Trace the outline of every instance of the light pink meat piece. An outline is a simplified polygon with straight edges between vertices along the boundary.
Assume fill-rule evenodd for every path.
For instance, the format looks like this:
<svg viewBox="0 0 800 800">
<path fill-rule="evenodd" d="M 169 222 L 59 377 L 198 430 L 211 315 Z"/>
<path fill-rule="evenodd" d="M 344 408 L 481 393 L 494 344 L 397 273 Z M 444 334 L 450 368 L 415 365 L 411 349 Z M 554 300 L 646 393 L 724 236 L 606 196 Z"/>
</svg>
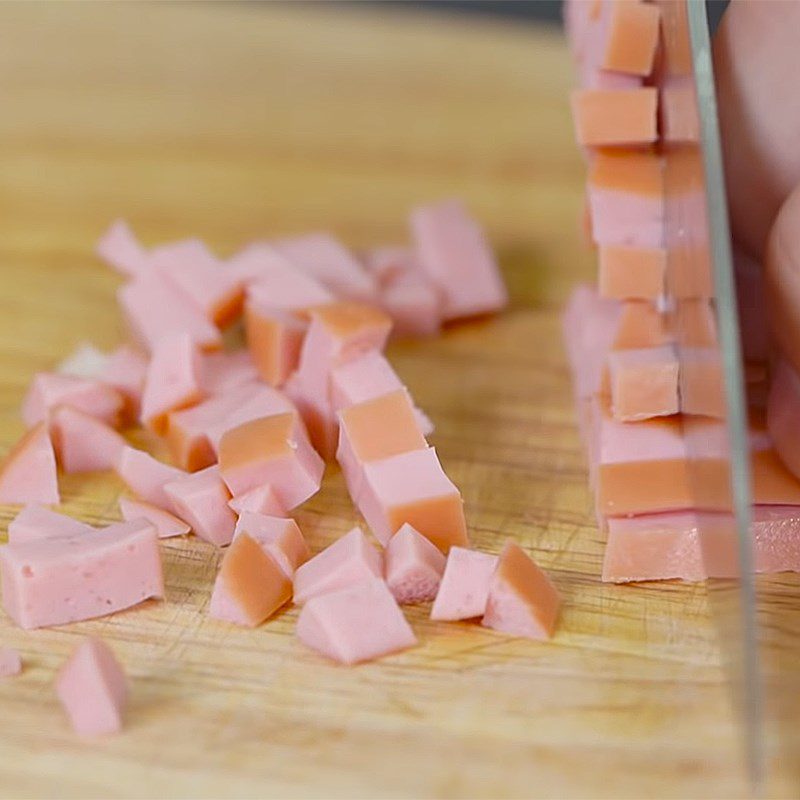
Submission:
<svg viewBox="0 0 800 800">
<path fill-rule="evenodd" d="M 109 470 L 114 469 L 126 444 L 125 439 L 116 431 L 98 419 L 68 406 L 59 406 L 52 412 L 50 420 L 50 433 L 58 462 L 65 474 Z"/>
<path fill-rule="evenodd" d="M 275 268 L 262 274 L 248 286 L 247 293 L 248 300 L 252 301 L 267 311 L 294 311 L 324 305 L 336 301 L 336 296 L 317 279 L 289 264 L 285 269 Z"/>
<path fill-rule="evenodd" d="M 167 416 L 170 412 L 194 405 L 201 401 L 204 396 L 201 356 L 194 341 L 187 333 L 162 338 L 155 346 L 147 371 L 141 403 L 141 423 L 161 435 L 166 431 Z"/>
<path fill-rule="evenodd" d="M 27 629 L 57 625 L 106 615 L 131 607 L 150 597 L 162 597 L 164 592 L 163 577 L 157 536 L 154 526 L 143 520 L 115 524 L 105 528 L 69 537 L 50 538 L 0 546 L 0 567 L 3 607 L 16 624 Z"/>
<path fill-rule="evenodd" d="M 153 350 L 160 339 L 184 333 L 189 335 L 203 350 L 216 350 L 222 347 L 222 337 L 216 326 L 206 318 L 200 308 L 156 274 L 149 274 L 139 277 L 119 289 L 117 299 L 126 322 L 135 339 L 149 352 Z"/>
<path fill-rule="evenodd" d="M 222 328 L 229 324 L 240 314 L 243 297 L 243 282 L 223 266 L 203 242 L 195 238 L 160 246 L 152 250 L 151 259 L 153 267 L 161 277 L 199 308 L 207 319 Z"/>
<path fill-rule="evenodd" d="M 262 278 L 271 279 L 275 276 L 289 278 L 298 271 L 295 267 L 271 245 L 265 242 L 255 242 L 246 246 L 232 257 L 224 264 L 223 268 L 246 287 Z"/>
<path fill-rule="evenodd" d="M 298 567 L 294 575 L 294 602 L 300 606 L 311 598 L 346 588 L 372 577 L 383 578 L 383 556 L 367 539 L 360 527 L 354 527 L 349 533 L 339 539 L 305 563 Z"/>
<path fill-rule="evenodd" d="M 244 532 L 258 543 L 275 561 L 290 581 L 299 567 L 309 560 L 311 554 L 305 539 L 297 523 L 292 519 L 273 516 L 250 512 L 243 512 L 239 518 L 234 533 L 234 538 Z"/>
<path fill-rule="evenodd" d="M 236 524 L 236 516 L 228 505 L 231 496 L 219 473 L 218 467 L 214 465 L 165 485 L 164 490 L 178 516 L 190 524 L 196 535 L 218 546 L 230 544 Z"/>
<path fill-rule="evenodd" d="M 441 302 L 439 290 L 421 275 L 416 273 L 402 273 L 389 279 L 380 294 L 380 305 L 393 319 L 393 335 L 400 337 L 428 337 L 438 335 L 441 327 Z"/>
<path fill-rule="evenodd" d="M 610 352 L 608 358 L 611 392 L 611 407 L 615 419 L 628 422 L 675 414 L 679 411 L 679 367 L 677 351 L 673 344 L 659 347 L 630 349 Z"/>
<path fill-rule="evenodd" d="M 99 419 L 113 427 L 119 427 L 124 404 L 123 399 L 117 390 L 106 384 L 96 380 L 81 378 L 74 376 L 43 372 L 35 375 L 22 404 L 22 417 L 28 428 L 46 419 L 49 412 L 58 405 L 69 406 Z"/>
<path fill-rule="evenodd" d="M 602 576 L 603 581 L 620 583 L 649 580 L 677 579 L 699 581 L 712 577 L 734 577 L 739 574 L 735 526 L 730 514 L 686 511 L 625 518 L 608 518 L 608 534 Z M 752 538 L 756 571 L 766 573 L 800 571 L 800 506 L 764 506 L 753 507 Z"/>
<path fill-rule="evenodd" d="M 338 437 L 338 421 L 327 391 L 321 389 L 316 376 L 312 376 L 309 382 L 299 372 L 295 372 L 283 387 L 300 414 L 315 448 L 325 461 L 332 461 L 335 455 Z"/>
<path fill-rule="evenodd" d="M 234 496 L 227 504 L 238 516 L 248 512 L 274 517 L 287 517 L 287 510 L 281 503 L 271 486 L 265 485 L 255 488 L 238 496 Z"/>
<path fill-rule="evenodd" d="M 19 513 L 8 525 L 8 543 L 17 544 L 35 540 L 64 536 L 76 536 L 94 531 L 93 527 L 80 521 L 38 505 L 29 505 L 22 509 Z"/>
<path fill-rule="evenodd" d="M 271 486 L 281 504 L 290 510 L 298 506 L 319 490 L 324 469 L 324 463 L 312 446 L 300 420 L 295 411 L 252 420 L 227 431 L 220 440 L 219 457 L 220 473 L 232 494 L 239 495 L 266 484 Z"/>
<path fill-rule="evenodd" d="M 355 502 L 374 533 L 381 543 L 386 544 L 394 533 L 406 522 L 446 553 L 452 545 L 466 546 L 468 542 L 462 499 L 458 490 L 444 473 L 434 448 L 413 451 L 365 464 L 360 492 Z"/>
<path fill-rule="evenodd" d="M 318 232 L 272 242 L 275 249 L 295 267 L 313 277 L 341 298 L 364 302 L 374 301 L 377 286 L 372 276 L 362 268 L 357 259 L 329 233 Z"/>
<path fill-rule="evenodd" d="M 561 604 L 560 594 L 547 575 L 516 543 L 509 541 L 505 546 L 490 580 L 486 609 L 482 622 L 484 626 L 509 634 L 538 640 L 548 639 L 553 635 Z"/>
<path fill-rule="evenodd" d="M 171 513 L 163 509 L 149 503 L 122 496 L 119 500 L 120 513 L 125 521 L 133 521 L 139 519 L 143 519 L 151 523 L 155 528 L 160 539 L 187 534 L 191 532 L 191 526 Z"/>
<path fill-rule="evenodd" d="M 127 407 L 127 418 L 132 419 L 138 419 L 142 393 L 146 374 L 148 361 L 147 357 L 138 350 L 128 345 L 122 345 L 110 354 L 103 372 L 97 378 L 116 389 L 124 397 Z"/>
<path fill-rule="evenodd" d="M 369 250 L 363 255 L 363 262 L 365 267 L 376 279 L 381 287 L 393 278 L 400 274 L 419 270 L 420 268 L 413 248 L 399 245 L 378 246 Z"/>
<path fill-rule="evenodd" d="M 597 245 L 620 245 L 657 248 L 664 246 L 665 199 L 663 162 L 660 157 L 649 153 L 618 152 L 603 152 L 595 155 L 590 162 L 587 186 L 593 237 Z"/>
<path fill-rule="evenodd" d="M 411 213 L 410 222 L 418 257 L 423 271 L 442 294 L 442 319 L 447 320 L 499 311 L 507 305 L 508 295 L 494 256 L 484 233 L 474 219 L 469 216 L 462 203 L 456 200 L 449 200 L 432 205 L 416 208 Z"/>
<path fill-rule="evenodd" d="M 491 578 L 498 563 L 498 557 L 493 555 L 460 547 L 452 547 L 449 552 L 439 588 L 431 610 L 431 619 L 453 621 L 483 616 L 486 610 Z"/>
<path fill-rule="evenodd" d="M 128 693 L 124 671 L 111 650 L 102 640 L 95 638 L 85 638 L 59 671 L 56 681 L 56 692 L 75 732 L 83 736 L 95 736 L 114 733 L 121 731 Z"/>
<path fill-rule="evenodd" d="M 56 368 L 56 373 L 78 377 L 93 379 L 100 379 L 103 372 L 108 365 L 109 356 L 90 343 L 84 342 L 77 346 L 69 356 L 59 362 Z"/>
<path fill-rule="evenodd" d="M 387 545 L 385 555 L 385 575 L 387 584 L 398 603 L 402 605 L 433 601 L 438 591 L 445 565 L 446 559 L 440 550 L 411 526 L 406 524 L 393 536 Z"/>
<path fill-rule="evenodd" d="M 593 287 L 583 284 L 573 289 L 562 318 L 562 331 L 573 380 L 573 389 L 577 399 L 589 398 L 599 391 L 607 354 L 611 348 L 619 323 L 622 305 L 619 301 L 600 298 Z"/>
<path fill-rule="evenodd" d="M 104 261 L 120 273 L 133 277 L 146 273 L 150 268 L 150 260 L 149 255 L 139 242 L 126 222 L 120 219 L 111 224 L 96 245 L 96 253 Z"/>
<path fill-rule="evenodd" d="M 222 394 L 246 384 L 252 383 L 258 380 L 257 371 L 250 355 L 246 349 L 241 349 L 230 352 L 216 352 L 204 354 L 202 358 L 201 376 L 204 393 L 208 395 Z"/>
<path fill-rule="evenodd" d="M 0 647 L 0 678 L 5 678 L 15 676 L 21 673 L 22 669 L 22 660 L 20 654 L 15 650 L 11 648 L 4 648 Z"/>
<path fill-rule="evenodd" d="M 384 355 L 377 351 L 369 351 L 362 356 L 333 369 L 330 376 L 330 394 L 333 411 L 338 411 L 345 407 L 370 400 L 393 391 L 403 388 L 402 382 Z M 421 431 L 426 437 L 433 433 L 434 427 L 432 422 L 419 408 L 415 408 L 415 415 Z"/>
<path fill-rule="evenodd" d="M 245 383 L 227 391 L 220 395 L 213 396 L 193 407 L 171 413 L 168 417 L 166 439 L 174 462 L 182 468 L 192 472 L 210 465 L 216 461 L 216 445 L 221 434 L 220 429 L 226 427 L 226 420 L 233 414 L 241 414 L 241 410 L 252 398 L 261 393 L 263 387 L 256 383 Z M 209 430 L 213 431 L 215 438 L 214 446 L 209 438 Z"/>
<path fill-rule="evenodd" d="M 169 511 L 173 509 L 170 499 L 164 491 L 164 486 L 168 483 L 181 479 L 188 474 L 183 471 L 170 466 L 159 461 L 146 452 L 127 446 L 122 451 L 116 469 L 118 475 L 125 483 L 138 497 L 147 502 Z"/>
<path fill-rule="evenodd" d="M 335 661 L 344 664 L 353 664 L 377 658 L 415 645 L 417 640 L 390 591 L 382 580 L 373 578 L 347 588 L 314 597 L 303 608 L 298 619 L 296 631 L 299 640 L 308 647 Z"/>
<path fill-rule="evenodd" d="M 262 384 L 255 384 L 255 388 L 246 399 L 242 401 L 239 405 L 217 422 L 208 425 L 206 432 L 213 451 L 218 454 L 221 440 L 226 432 L 250 421 L 264 417 L 296 412 L 296 408 L 288 396 L 279 390 Z"/>
<path fill-rule="evenodd" d="M 55 455 L 46 424 L 41 422 L 32 427 L 9 450 L 0 464 L 0 503 L 35 503 L 54 504 L 60 502 Z"/>
</svg>

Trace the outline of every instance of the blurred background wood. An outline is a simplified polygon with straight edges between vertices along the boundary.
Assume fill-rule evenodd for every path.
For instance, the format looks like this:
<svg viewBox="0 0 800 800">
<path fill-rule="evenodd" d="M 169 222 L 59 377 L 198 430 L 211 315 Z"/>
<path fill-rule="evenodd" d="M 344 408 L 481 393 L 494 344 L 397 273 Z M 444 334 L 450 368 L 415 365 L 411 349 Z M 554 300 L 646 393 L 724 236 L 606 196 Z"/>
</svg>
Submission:
<svg viewBox="0 0 800 800">
<path fill-rule="evenodd" d="M 49 367 L 84 339 L 109 347 L 122 337 L 113 297 L 120 280 L 93 257 L 93 242 L 113 217 L 125 216 L 148 243 L 198 234 L 225 256 L 250 239 L 326 227 L 355 247 L 402 240 L 411 204 L 460 194 L 488 228 L 513 295 L 511 309 L 498 319 L 453 327 L 438 341 L 393 344 L 390 358 L 438 427 L 433 442 L 464 496 L 474 544 L 495 552 L 514 535 L 552 574 L 566 597 L 562 625 L 553 643 L 537 644 L 496 635 L 477 626 L 431 624 L 425 607 L 409 611 L 420 647 L 357 670 L 335 668 L 300 647 L 292 636 L 296 614 L 291 609 L 257 631 L 241 631 L 206 618 L 218 553 L 198 540 L 165 542 L 168 600 L 98 621 L 25 634 L 0 615 L 0 642 L 22 649 L 26 673 L 0 684 L 0 797 L 218 797 L 222 796 L 407 797 L 732 797 L 742 794 L 736 738 L 702 586 L 608 587 L 598 581 L 603 546 L 594 525 L 559 336 L 558 307 L 573 281 L 591 275 L 592 261 L 578 234 L 584 170 L 572 139 L 566 99 L 571 74 L 564 44 L 555 29 L 384 8 L 226 4 L 0 4 L 0 386 L 0 444 L 6 449 L 22 430 L 16 411 L 33 372 Z M 127 666 L 133 685 L 128 727 L 119 737 L 86 744 L 70 733 L 51 689 L 54 671 L 81 635 L 105 636 Z M 297 516 L 317 550 L 357 521 L 339 474 L 332 470 L 321 492 Z M 65 510 L 96 524 L 115 519 L 120 483 L 107 476 L 79 476 L 63 480 Z M 15 511 L 5 507 L 2 530 Z"/>
</svg>

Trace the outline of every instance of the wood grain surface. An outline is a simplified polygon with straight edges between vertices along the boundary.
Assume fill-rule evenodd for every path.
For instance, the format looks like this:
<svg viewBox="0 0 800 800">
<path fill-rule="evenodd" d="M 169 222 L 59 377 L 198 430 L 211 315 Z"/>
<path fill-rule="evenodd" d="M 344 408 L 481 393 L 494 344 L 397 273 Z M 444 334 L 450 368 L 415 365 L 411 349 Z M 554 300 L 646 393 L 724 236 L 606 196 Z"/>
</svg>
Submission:
<svg viewBox="0 0 800 800">
<path fill-rule="evenodd" d="M 164 542 L 167 598 L 102 620 L 25 633 L 0 616 L 0 643 L 20 648 L 27 664 L 23 676 L 0 683 L 0 797 L 733 797 L 743 794 L 738 741 L 703 587 L 672 584 L 611 588 L 598 581 L 603 544 L 594 528 L 558 329 L 558 306 L 572 282 L 591 274 L 592 259 L 577 233 L 583 176 L 565 105 L 570 76 L 566 50 L 557 31 L 426 13 L 320 5 L 4 3 L 0 10 L 0 445 L 5 450 L 22 431 L 17 408 L 33 372 L 50 367 L 83 339 L 111 347 L 123 336 L 112 296 L 120 280 L 92 256 L 94 240 L 113 217 L 126 216 L 148 243 L 199 234 L 224 256 L 254 238 L 327 227 L 353 246 L 402 240 L 409 206 L 448 195 L 462 195 L 489 230 L 513 295 L 511 309 L 497 320 L 455 326 L 437 341 L 393 344 L 389 355 L 419 402 L 438 424 L 433 442 L 464 497 L 474 545 L 495 552 L 513 536 L 551 573 L 566 599 L 559 634 L 546 645 L 506 637 L 470 624 L 431 623 L 425 606 L 408 612 L 421 645 L 402 654 L 353 669 L 336 668 L 297 644 L 294 609 L 252 632 L 210 620 L 206 613 L 219 552 L 195 539 Z M 133 684 L 128 725 L 119 737 L 85 743 L 71 734 L 52 689 L 54 670 L 85 634 L 105 636 L 124 663 Z M 316 551 L 358 521 L 337 471 L 330 470 L 321 493 L 296 514 Z M 107 475 L 64 477 L 62 509 L 92 523 L 116 520 L 121 483 Z M 2 531 L 16 510 L 4 506 Z"/>
</svg>

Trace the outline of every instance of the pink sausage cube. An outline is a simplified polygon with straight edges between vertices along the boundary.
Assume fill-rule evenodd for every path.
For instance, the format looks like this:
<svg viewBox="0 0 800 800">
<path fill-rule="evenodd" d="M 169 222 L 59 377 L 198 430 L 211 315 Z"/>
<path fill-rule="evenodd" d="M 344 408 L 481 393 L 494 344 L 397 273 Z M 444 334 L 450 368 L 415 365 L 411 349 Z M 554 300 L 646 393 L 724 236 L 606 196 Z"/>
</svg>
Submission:
<svg viewBox="0 0 800 800">
<path fill-rule="evenodd" d="M 356 504 L 378 539 L 385 544 L 404 523 L 408 523 L 445 553 L 452 545 L 466 546 L 468 542 L 462 499 L 458 490 L 444 473 L 434 448 L 427 448 L 412 451 L 365 464 Z"/>
<path fill-rule="evenodd" d="M 393 319 L 393 334 L 398 337 L 428 337 L 437 335 L 441 327 L 441 301 L 439 289 L 421 275 L 414 273 L 402 273 L 389 279 L 381 291 L 380 305 Z"/>
<path fill-rule="evenodd" d="M 161 339 L 156 343 L 147 371 L 141 403 L 141 423 L 161 436 L 167 428 L 167 416 L 170 412 L 194 405 L 203 399 L 204 393 L 202 382 L 200 353 L 189 334 L 179 334 Z"/>
<path fill-rule="evenodd" d="M 220 443 L 223 436 L 227 431 L 260 418 L 296 412 L 295 406 L 288 396 L 278 389 L 256 382 L 250 389 L 248 396 L 220 420 L 209 425 L 207 429 L 208 437 L 215 454 L 219 452 Z"/>
<path fill-rule="evenodd" d="M 160 539 L 191 533 L 190 525 L 164 509 L 146 502 L 123 496 L 119 498 L 119 504 L 121 515 L 125 521 L 144 519 L 154 526 Z"/>
<path fill-rule="evenodd" d="M 116 389 L 123 396 L 125 403 L 125 415 L 128 420 L 138 419 L 142 393 L 147 369 L 148 359 L 141 352 L 130 346 L 124 344 L 109 355 L 105 366 L 98 379 Z"/>
<path fill-rule="evenodd" d="M 440 550 L 411 526 L 406 524 L 392 537 L 387 546 L 385 554 L 385 572 L 387 585 L 399 604 L 414 604 L 433 600 L 437 594 L 445 566 L 446 559 Z"/>
<path fill-rule="evenodd" d="M 620 350 L 608 353 L 608 361 L 611 389 L 612 412 L 615 419 L 628 422 L 675 414 L 679 411 L 678 384 L 679 373 L 677 352 L 673 345 L 665 345 L 660 347 Z"/>
<path fill-rule="evenodd" d="M 33 426 L 9 450 L 0 464 L 0 503 L 32 503 L 55 504 L 60 502 L 55 455 L 46 424 L 41 422 Z"/>
<path fill-rule="evenodd" d="M 109 265 L 122 274 L 132 277 L 145 273 L 151 268 L 149 255 L 136 238 L 129 226 L 124 220 L 120 219 L 114 222 L 106 231 L 96 245 L 96 254 Z"/>
<path fill-rule="evenodd" d="M 216 350 L 222 347 L 222 337 L 217 327 L 205 317 L 201 309 L 155 273 L 138 277 L 118 290 L 117 298 L 128 327 L 136 340 L 149 351 L 153 350 L 160 339 L 185 333 L 204 350 Z"/>
<path fill-rule="evenodd" d="M 93 527 L 80 521 L 38 505 L 30 505 L 22 509 L 19 513 L 8 525 L 8 543 L 15 544 L 41 539 L 64 536 L 76 536 L 94 531 Z"/>
<path fill-rule="evenodd" d="M 229 352 L 215 352 L 203 354 L 200 372 L 202 380 L 203 392 L 208 395 L 218 395 L 258 380 L 258 373 L 251 357 L 246 349 L 240 349 Z"/>
<path fill-rule="evenodd" d="M 101 639 L 85 638 L 59 671 L 56 681 L 56 692 L 76 733 L 85 736 L 92 736 L 115 733 L 122 729 L 122 719 L 127 701 L 127 687 L 124 671 L 111 650 Z"/>
<path fill-rule="evenodd" d="M 171 501 L 163 489 L 166 484 L 184 477 L 187 473 L 163 463 L 154 458 L 146 452 L 127 446 L 123 448 L 116 468 L 117 474 L 136 495 L 147 502 L 167 510 L 172 510 Z"/>
<path fill-rule="evenodd" d="M 417 640 L 390 591 L 382 580 L 372 578 L 349 587 L 312 598 L 303 608 L 298 619 L 296 633 L 302 644 L 341 664 L 353 664 L 377 658 L 415 645 Z"/>
<path fill-rule="evenodd" d="M 498 311 L 507 305 L 508 295 L 493 253 L 483 232 L 475 220 L 469 216 L 462 203 L 456 200 L 450 200 L 418 208 L 412 210 L 410 222 L 419 260 L 423 271 L 442 294 L 442 319 L 448 320 Z"/>
<path fill-rule="evenodd" d="M 273 517 L 286 517 L 288 511 L 281 503 L 271 486 L 266 484 L 250 490 L 238 496 L 234 496 L 229 502 L 229 507 L 238 515 L 242 515 L 247 512 Z"/>
<path fill-rule="evenodd" d="M 313 277 L 337 295 L 343 298 L 363 302 L 373 301 L 376 291 L 375 282 L 371 275 L 362 268 L 357 259 L 330 234 L 319 232 L 273 242 L 274 249 L 299 270 Z"/>
<path fill-rule="evenodd" d="M 16 624 L 27 629 L 57 625 L 106 615 L 131 607 L 150 597 L 162 597 L 164 592 L 163 576 L 156 532 L 151 524 L 143 520 L 113 524 L 107 528 L 72 536 L 44 539 L 0 546 L 0 569 L 3 607 Z"/>
<path fill-rule="evenodd" d="M 327 391 L 321 384 L 326 383 L 326 374 L 312 375 L 309 381 L 300 372 L 295 372 L 285 385 L 285 389 L 301 416 L 313 446 L 326 462 L 334 459 L 338 438 L 338 421 Z"/>
<path fill-rule="evenodd" d="M 50 432 L 58 462 L 66 474 L 108 470 L 114 469 L 126 444 L 125 440 L 119 433 L 96 418 L 68 406 L 59 406 L 52 414 L 50 422 Z"/>
<path fill-rule="evenodd" d="M 55 370 L 59 374 L 69 375 L 82 378 L 99 379 L 106 367 L 110 357 L 90 343 L 84 342 L 77 346 L 70 355 L 60 361 Z"/>
<path fill-rule="evenodd" d="M 244 511 L 237 522 L 234 534 L 234 539 L 240 534 L 245 533 L 255 540 L 275 561 L 290 580 L 297 569 L 309 559 L 311 555 L 305 539 L 294 519 L 282 518 Z"/>
<path fill-rule="evenodd" d="M 17 675 L 22 671 L 22 660 L 20 655 L 16 650 L 9 648 L 4 648 L 0 647 L 0 678 L 5 678 Z"/>
<path fill-rule="evenodd" d="M 265 242 L 254 242 L 245 247 L 233 256 L 223 265 L 223 269 L 243 284 L 247 288 L 254 282 L 264 279 L 273 280 L 277 277 L 279 281 L 284 278 L 289 280 L 299 271 L 271 245 Z"/>
<path fill-rule="evenodd" d="M 505 545 L 490 581 L 485 614 L 482 621 L 484 626 L 513 635 L 536 639 L 548 639 L 553 635 L 561 603 L 560 595 L 544 571 L 514 542 L 509 542 Z"/>
<path fill-rule="evenodd" d="M 377 280 L 381 286 L 402 273 L 419 270 L 419 266 L 413 249 L 409 247 L 396 245 L 374 247 L 363 255 L 363 262 L 365 267 Z"/>
<path fill-rule="evenodd" d="M 486 610 L 491 578 L 498 564 L 498 556 L 454 546 L 449 553 L 439 589 L 431 610 L 431 619 L 453 621 L 483 616 Z"/>
<path fill-rule="evenodd" d="M 178 466 L 189 471 L 195 471 L 211 465 L 216 462 L 216 445 L 212 445 L 209 435 L 209 430 L 217 437 L 220 428 L 224 429 L 228 426 L 226 420 L 234 414 L 240 415 L 251 399 L 261 392 L 261 387 L 255 383 L 245 383 L 217 396 L 212 396 L 195 406 L 170 413 L 167 422 L 166 440 L 173 460 Z"/>
<path fill-rule="evenodd" d="M 220 476 L 218 468 L 214 465 L 165 485 L 164 491 L 170 500 L 173 507 L 180 517 L 188 522 L 199 537 L 216 545 L 223 546 L 231 542 L 236 524 L 236 516 L 227 504 L 232 497 Z"/>
<path fill-rule="evenodd" d="M 54 373 L 38 373 L 34 378 L 22 405 L 22 417 L 28 428 L 46 419 L 50 411 L 58 405 L 66 405 L 95 417 L 115 428 L 120 424 L 124 403 L 122 396 L 113 388 L 99 381 Z"/>
<path fill-rule="evenodd" d="M 152 266 L 160 276 L 202 311 L 206 318 L 221 328 L 228 325 L 240 314 L 243 298 L 243 283 L 219 262 L 204 243 L 196 239 L 189 239 L 154 248 L 151 253 Z"/>
<path fill-rule="evenodd" d="M 294 602 L 299 605 L 304 603 L 313 597 L 348 587 L 371 577 L 381 578 L 383 574 L 383 556 L 369 542 L 360 528 L 354 527 L 350 532 L 336 541 L 297 569 L 294 575 Z"/>
<path fill-rule="evenodd" d="M 267 483 L 272 487 L 281 503 L 288 509 L 295 508 L 319 490 L 325 464 L 312 447 L 296 414 L 292 412 L 252 420 L 225 432 L 220 442 L 219 455 L 219 472 L 232 494 L 239 495 Z"/>
</svg>

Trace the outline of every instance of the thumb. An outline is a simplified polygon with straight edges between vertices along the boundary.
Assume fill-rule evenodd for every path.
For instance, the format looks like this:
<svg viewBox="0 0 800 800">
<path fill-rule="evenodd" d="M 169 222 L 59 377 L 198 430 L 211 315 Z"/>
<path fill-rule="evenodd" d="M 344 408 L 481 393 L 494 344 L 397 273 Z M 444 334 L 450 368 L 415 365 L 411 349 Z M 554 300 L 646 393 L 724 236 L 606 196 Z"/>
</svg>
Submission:
<svg viewBox="0 0 800 800">
<path fill-rule="evenodd" d="M 769 234 L 765 255 L 765 276 L 771 331 L 782 356 L 773 373 L 767 407 L 767 425 L 775 448 L 785 465 L 800 478 L 800 187 L 796 187 L 782 205 Z"/>
</svg>

